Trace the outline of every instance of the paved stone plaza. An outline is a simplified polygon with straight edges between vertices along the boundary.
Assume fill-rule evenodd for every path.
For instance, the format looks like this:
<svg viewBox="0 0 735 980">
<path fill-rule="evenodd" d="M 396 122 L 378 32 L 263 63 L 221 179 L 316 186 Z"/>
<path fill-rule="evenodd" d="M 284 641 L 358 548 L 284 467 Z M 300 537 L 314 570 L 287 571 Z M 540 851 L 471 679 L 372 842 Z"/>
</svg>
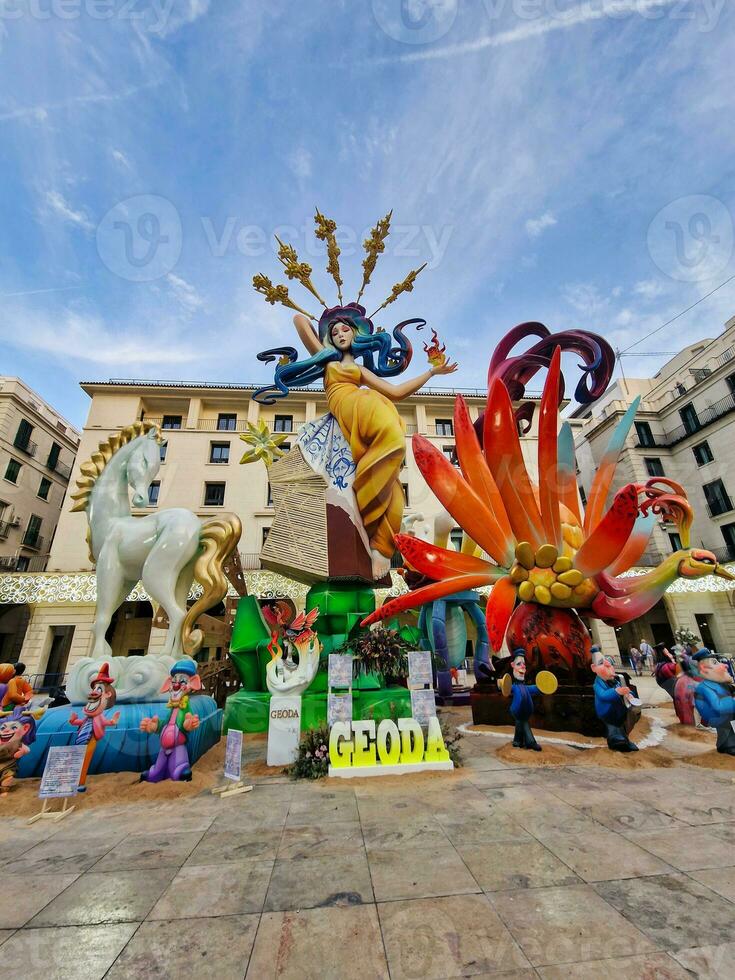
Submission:
<svg viewBox="0 0 735 980">
<path fill-rule="evenodd" d="M 469 735 L 462 743 L 466 766 L 453 775 L 294 783 L 284 777 L 256 779 L 252 794 L 222 801 L 205 793 L 191 801 L 90 809 L 60 823 L 29 826 L 19 818 L 3 819 L 0 840 L 5 872 L 0 900 L 0 941 L 4 975 L 85 980 L 143 977 L 292 978 L 424 978 L 477 977 L 606 978 L 619 969 L 626 978 L 733 978 L 735 950 L 735 774 L 685 765 L 630 772 L 589 766 L 509 767 L 495 757 L 497 739 Z M 247 748 L 250 758 L 262 756 L 262 743 Z"/>
</svg>

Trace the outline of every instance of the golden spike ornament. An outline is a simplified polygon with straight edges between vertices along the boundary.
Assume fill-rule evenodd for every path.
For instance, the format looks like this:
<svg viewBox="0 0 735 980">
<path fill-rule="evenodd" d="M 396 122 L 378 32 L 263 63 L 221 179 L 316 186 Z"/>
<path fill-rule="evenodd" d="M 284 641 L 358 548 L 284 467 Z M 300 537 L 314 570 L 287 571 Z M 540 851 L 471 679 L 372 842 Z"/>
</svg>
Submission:
<svg viewBox="0 0 735 980">
<path fill-rule="evenodd" d="M 410 292 L 413 290 L 415 281 L 420 272 L 425 268 L 427 263 L 425 263 L 417 269 L 410 272 L 402 282 L 394 285 L 390 295 L 370 316 L 371 319 L 381 310 L 385 308 L 392 303 L 404 292 Z"/>
<path fill-rule="evenodd" d="M 288 433 L 278 434 L 272 433 L 264 420 L 260 419 L 257 424 L 247 422 L 248 432 L 240 434 L 240 439 L 250 447 L 241 458 L 240 464 L 262 461 L 268 469 L 275 460 L 286 454 L 279 446 L 288 438 Z"/>
<path fill-rule="evenodd" d="M 288 288 L 284 285 L 274 285 L 268 276 L 261 274 L 256 274 L 253 278 L 252 283 L 255 290 L 263 295 L 265 299 L 269 304 L 273 305 L 277 303 L 301 313 L 312 320 L 316 320 L 316 317 L 296 304 L 289 296 Z"/>
<path fill-rule="evenodd" d="M 292 245 L 285 243 L 276 235 L 276 239 L 279 245 L 278 258 L 284 267 L 287 277 L 300 283 L 326 308 L 327 304 L 322 298 L 311 281 L 312 268 L 308 263 L 300 262 L 296 250 Z"/>
<path fill-rule="evenodd" d="M 385 249 L 385 240 L 389 234 L 392 212 L 392 208 L 386 216 L 378 221 L 375 227 L 371 230 L 369 238 L 364 240 L 363 245 L 365 252 L 365 257 L 362 263 L 363 269 L 363 280 L 357 298 L 358 304 L 366 287 L 369 283 L 377 262 L 378 257 Z"/>
<path fill-rule="evenodd" d="M 341 288 L 343 284 L 338 259 L 341 252 L 337 243 L 335 234 L 337 226 L 335 221 L 326 217 L 317 208 L 315 212 L 315 234 L 318 239 L 326 243 L 328 259 L 327 270 L 334 280 L 337 287 L 339 305 L 343 304 L 342 292 Z"/>
</svg>

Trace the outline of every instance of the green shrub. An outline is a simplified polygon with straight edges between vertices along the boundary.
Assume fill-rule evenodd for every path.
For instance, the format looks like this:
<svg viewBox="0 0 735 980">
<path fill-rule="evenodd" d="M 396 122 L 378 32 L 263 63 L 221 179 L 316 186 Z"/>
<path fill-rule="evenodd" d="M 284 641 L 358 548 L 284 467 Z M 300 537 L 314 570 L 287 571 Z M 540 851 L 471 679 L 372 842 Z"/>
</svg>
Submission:
<svg viewBox="0 0 735 980">
<path fill-rule="evenodd" d="M 316 779 L 328 776 L 329 758 L 328 748 L 329 744 L 329 729 L 324 726 L 316 729 L 311 729 L 302 734 L 299 746 L 299 751 L 297 759 L 287 770 L 292 779 Z"/>
</svg>

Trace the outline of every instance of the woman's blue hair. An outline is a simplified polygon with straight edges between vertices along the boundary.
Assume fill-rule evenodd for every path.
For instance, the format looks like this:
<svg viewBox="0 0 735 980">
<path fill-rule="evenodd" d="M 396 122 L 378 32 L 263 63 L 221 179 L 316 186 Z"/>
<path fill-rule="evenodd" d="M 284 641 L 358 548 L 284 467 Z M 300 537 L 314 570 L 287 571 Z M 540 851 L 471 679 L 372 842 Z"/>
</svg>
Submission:
<svg viewBox="0 0 735 980">
<path fill-rule="evenodd" d="M 292 347 L 284 347 L 267 350 L 256 355 L 259 360 L 268 363 L 279 357 L 281 362 L 276 366 L 273 384 L 258 389 L 253 396 L 254 400 L 263 404 L 273 404 L 279 399 L 287 396 L 292 387 L 307 385 L 323 378 L 328 363 L 341 360 L 342 354 L 331 342 L 331 329 L 335 323 L 345 323 L 355 331 L 352 352 L 355 357 L 361 357 L 366 368 L 382 377 L 392 377 L 401 373 L 409 366 L 413 351 L 411 343 L 402 330 L 406 327 L 415 323 L 420 330 L 425 324 L 425 320 L 418 318 L 403 321 L 394 328 L 391 335 L 381 330 L 376 331 L 371 321 L 365 314 L 365 308 L 355 303 L 339 306 L 324 311 L 318 325 L 319 337 L 325 348 L 305 359 L 298 361 L 298 351 Z"/>
</svg>

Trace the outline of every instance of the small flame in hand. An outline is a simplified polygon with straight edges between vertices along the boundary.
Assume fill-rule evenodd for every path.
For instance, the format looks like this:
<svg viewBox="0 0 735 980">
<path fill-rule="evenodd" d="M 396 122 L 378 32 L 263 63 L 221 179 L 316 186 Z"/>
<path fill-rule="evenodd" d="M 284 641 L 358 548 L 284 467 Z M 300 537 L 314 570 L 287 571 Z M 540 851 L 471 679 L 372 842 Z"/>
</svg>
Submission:
<svg viewBox="0 0 735 980">
<path fill-rule="evenodd" d="M 278 635 L 276 633 L 272 633 L 270 642 L 267 647 L 273 661 L 282 657 L 283 651 L 278 639 Z"/>
<path fill-rule="evenodd" d="M 445 353 L 446 349 L 446 345 L 440 343 L 436 330 L 432 328 L 432 341 L 431 345 L 424 343 L 423 348 L 427 355 L 428 361 L 434 366 L 439 367 L 444 365 L 447 359 Z"/>
</svg>

